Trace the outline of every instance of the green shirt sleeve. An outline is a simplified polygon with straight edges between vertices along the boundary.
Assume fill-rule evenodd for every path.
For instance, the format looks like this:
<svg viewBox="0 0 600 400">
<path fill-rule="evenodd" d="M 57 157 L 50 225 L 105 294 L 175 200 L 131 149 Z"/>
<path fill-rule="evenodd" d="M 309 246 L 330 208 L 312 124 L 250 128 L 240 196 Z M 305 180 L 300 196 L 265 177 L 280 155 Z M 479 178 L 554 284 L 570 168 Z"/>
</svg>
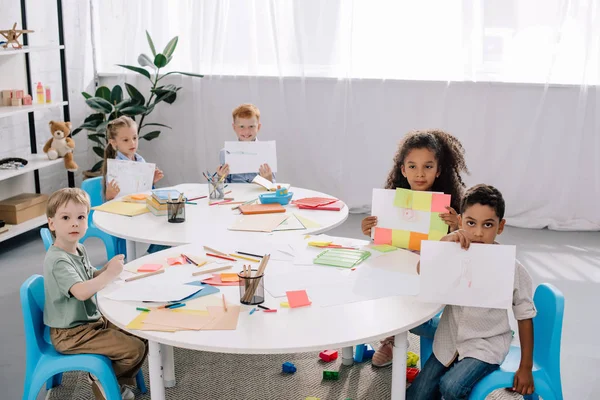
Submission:
<svg viewBox="0 0 600 400">
<path fill-rule="evenodd" d="M 57 260 L 54 264 L 52 268 L 52 274 L 55 280 L 57 286 L 61 294 L 67 297 L 72 297 L 72 294 L 70 293 L 70 289 L 74 284 L 79 283 L 84 281 L 84 280 L 77 271 L 74 265 L 65 260 Z"/>
</svg>

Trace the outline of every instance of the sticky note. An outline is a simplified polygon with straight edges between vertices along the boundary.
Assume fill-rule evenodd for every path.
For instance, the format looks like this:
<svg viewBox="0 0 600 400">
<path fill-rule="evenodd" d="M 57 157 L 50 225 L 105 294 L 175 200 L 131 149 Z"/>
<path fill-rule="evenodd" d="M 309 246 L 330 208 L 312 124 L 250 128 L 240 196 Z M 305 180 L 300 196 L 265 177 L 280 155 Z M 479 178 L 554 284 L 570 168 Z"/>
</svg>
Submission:
<svg viewBox="0 0 600 400">
<path fill-rule="evenodd" d="M 288 302 L 281 302 L 280 305 L 280 307 L 284 308 L 288 308 L 290 307 Z"/>
<path fill-rule="evenodd" d="M 415 232 L 410 232 L 410 239 L 408 249 L 413 250 L 420 251 L 421 247 L 421 241 L 424 240 L 428 240 L 428 234 L 426 234 Z"/>
<path fill-rule="evenodd" d="M 437 231 L 433 230 L 432 232 L 431 230 L 428 236 L 428 240 L 437 241 L 441 240 L 447 233 L 445 232 Z"/>
<path fill-rule="evenodd" d="M 439 215 L 441 214 L 439 213 L 431 213 L 430 227 L 429 232 L 433 232 L 431 231 L 444 232 L 445 235 L 447 231 L 448 233 L 448 225 L 443 221 Z"/>
<path fill-rule="evenodd" d="M 164 266 L 161 264 L 145 264 L 139 267 L 138 266 L 137 272 L 154 272 L 162 268 Z"/>
<path fill-rule="evenodd" d="M 424 192 L 414 191 L 412 195 L 412 210 L 425 211 L 429 212 L 431 210 L 432 200 L 432 193 L 428 192 Z"/>
<path fill-rule="evenodd" d="M 295 308 L 312 305 L 305 290 L 299 290 L 297 291 L 287 291 L 286 293 L 290 309 L 291 308 Z"/>
<path fill-rule="evenodd" d="M 399 248 L 390 245 L 384 244 L 382 245 L 373 245 L 369 247 L 380 252 L 388 252 L 393 251 L 398 249 Z"/>
<path fill-rule="evenodd" d="M 403 249 L 409 248 L 411 232 L 410 231 L 400 230 L 392 230 L 392 238 L 391 245 L 396 247 L 405 248 Z"/>
<path fill-rule="evenodd" d="M 406 189 L 397 188 L 394 199 L 394 206 L 402 208 L 412 208 L 413 204 L 413 191 Z"/>
<path fill-rule="evenodd" d="M 171 257 L 167 258 L 167 263 L 172 266 L 173 265 L 182 265 L 187 264 L 187 262 L 183 257 L 179 256 L 180 257 Z"/>
<path fill-rule="evenodd" d="M 310 241 L 312 242 L 308 242 L 308 246 L 317 247 L 324 247 L 329 245 L 333 242 L 329 241 Z"/>
<path fill-rule="evenodd" d="M 388 245 L 392 245 L 392 229 L 374 227 L 374 239 L 374 243 L 377 245 L 382 245 L 386 244 Z"/>
<path fill-rule="evenodd" d="M 221 281 L 224 282 L 238 282 L 239 280 L 239 276 L 235 273 L 221 273 Z"/>
<path fill-rule="evenodd" d="M 445 213 L 449 211 L 445 208 L 450 205 L 451 201 L 451 196 L 447 194 L 442 194 L 434 193 L 432 195 L 431 208 L 431 212 Z"/>
</svg>

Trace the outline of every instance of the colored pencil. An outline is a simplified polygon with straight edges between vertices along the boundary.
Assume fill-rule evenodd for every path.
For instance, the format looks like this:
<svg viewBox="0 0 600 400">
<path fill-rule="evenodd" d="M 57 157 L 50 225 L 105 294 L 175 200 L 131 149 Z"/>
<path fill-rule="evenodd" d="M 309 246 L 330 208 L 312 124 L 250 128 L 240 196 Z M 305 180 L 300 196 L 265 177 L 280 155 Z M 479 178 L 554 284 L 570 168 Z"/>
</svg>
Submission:
<svg viewBox="0 0 600 400">
<path fill-rule="evenodd" d="M 228 311 L 225 298 L 224 294 L 222 294 L 223 307 L 225 312 L 227 312 Z"/>
<path fill-rule="evenodd" d="M 259 258 L 263 258 L 263 256 L 255 254 L 239 251 L 236 251 L 236 253 L 243 255 Z"/>
<path fill-rule="evenodd" d="M 132 277 L 125 279 L 125 282 L 129 282 L 145 278 L 151 276 L 163 273 L 165 272 L 165 269 L 162 269 L 157 271 L 145 274 Z"/>
<path fill-rule="evenodd" d="M 231 264 L 230 266 L 227 266 L 210 269 L 202 271 L 195 272 L 191 275 L 193 276 L 197 276 L 202 275 L 209 273 L 215 272 L 232 268 Z"/>
<path fill-rule="evenodd" d="M 218 254 L 223 256 L 227 256 L 227 254 L 223 252 L 216 250 L 207 246 L 203 246 L 204 250 L 215 254 Z"/>
<path fill-rule="evenodd" d="M 246 260 L 253 262 L 260 262 L 260 260 L 236 254 L 234 254 L 230 253 L 229 256 Z"/>
<path fill-rule="evenodd" d="M 235 259 L 230 257 L 224 256 L 219 255 L 210 253 L 206 253 L 207 256 L 218 258 L 230 261 L 238 261 Z"/>
</svg>

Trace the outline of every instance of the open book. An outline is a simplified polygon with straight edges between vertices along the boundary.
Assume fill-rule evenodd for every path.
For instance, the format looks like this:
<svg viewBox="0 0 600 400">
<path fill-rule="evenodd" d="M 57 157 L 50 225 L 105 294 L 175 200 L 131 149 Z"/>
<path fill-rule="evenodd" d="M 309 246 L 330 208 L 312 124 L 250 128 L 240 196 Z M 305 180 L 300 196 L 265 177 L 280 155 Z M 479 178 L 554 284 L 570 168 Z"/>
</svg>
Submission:
<svg viewBox="0 0 600 400">
<path fill-rule="evenodd" d="M 253 179 L 252 183 L 257 184 L 261 186 L 270 191 L 276 191 L 278 187 L 284 188 L 289 190 L 289 189 L 291 185 L 290 184 L 280 183 L 273 183 L 270 181 L 264 178 L 259 175 L 258 175 Z"/>
</svg>

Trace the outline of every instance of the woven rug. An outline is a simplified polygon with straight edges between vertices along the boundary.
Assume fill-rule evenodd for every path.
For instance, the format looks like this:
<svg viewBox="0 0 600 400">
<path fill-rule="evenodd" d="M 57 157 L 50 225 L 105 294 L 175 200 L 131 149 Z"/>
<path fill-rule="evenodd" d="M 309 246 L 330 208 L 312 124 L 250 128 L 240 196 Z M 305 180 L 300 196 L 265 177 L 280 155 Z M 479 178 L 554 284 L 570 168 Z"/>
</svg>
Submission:
<svg viewBox="0 0 600 400">
<path fill-rule="evenodd" d="M 369 400 L 384 400 L 390 398 L 391 386 L 391 368 L 380 369 L 372 367 L 370 361 L 347 367 L 341 364 L 341 348 L 339 352 L 340 356 L 335 362 L 325 363 L 318 358 L 318 353 L 304 353 L 281 355 L 238 355 L 203 352 L 174 348 L 175 370 L 177 383 L 175 387 L 166 389 L 166 398 L 170 400 L 176 399 L 187 400 L 205 399 L 242 400 L 302 400 L 310 396 L 326 400 L 362 399 Z M 85 400 L 94 399 L 85 373 L 72 372 L 64 374 L 62 386 L 50 390 L 47 400 Z M 499 400 L 522 399 L 522 396 L 499 390 L 488 396 L 487 400 Z M 281 364 L 287 361 L 293 362 L 298 370 L 293 376 L 281 373 Z M 337 381 L 322 381 L 323 370 L 339 371 L 341 378 Z M 418 337 L 409 334 L 409 350 L 419 354 Z M 137 400 L 150 400 L 150 392 L 142 396 L 137 389 L 133 389 Z M 142 367 L 149 387 L 147 363 Z M 379 344 L 373 343 L 375 349 Z"/>
</svg>

